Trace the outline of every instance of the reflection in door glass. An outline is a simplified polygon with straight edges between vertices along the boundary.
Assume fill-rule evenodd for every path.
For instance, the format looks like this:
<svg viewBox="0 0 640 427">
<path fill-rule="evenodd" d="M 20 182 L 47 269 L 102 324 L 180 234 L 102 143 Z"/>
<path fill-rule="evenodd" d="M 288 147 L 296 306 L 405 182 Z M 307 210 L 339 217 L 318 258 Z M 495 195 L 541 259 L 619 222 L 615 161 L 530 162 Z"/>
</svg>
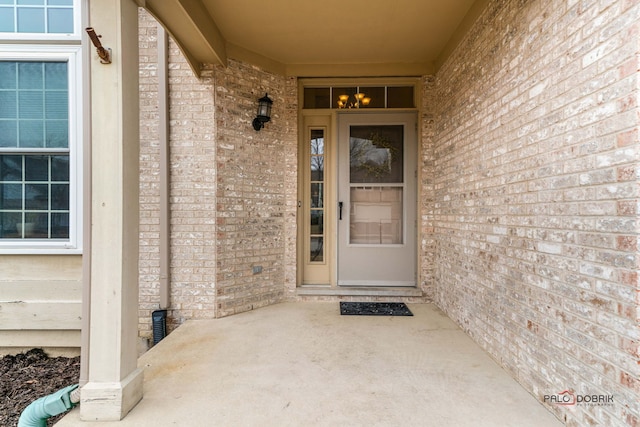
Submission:
<svg viewBox="0 0 640 427">
<path fill-rule="evenodd" d="M 403 187 L 352 187 L 350 191 L 350 222 L 349 239 L 351 244 L 403 244 Z"/>
<path fill-rule="evenodd" d="M 322 183 L 311 183 L 311 208 L 322 208 L 323 206 L 324 193 L 323 188 L 324 188 Z"/>
<path fill-rule="evenodd" d="M 404 125 L 366 125 L 366 126 L 350 126 L 349 152 L 350 186 L 349 244 L 403 244 L 403 236 L 404 147 Z"/>
<path fill-rule="evenodd" d="M 368 126 L 351 126 L 350 135 L 350 183 L 403 183 L 403 133 L 404 129 L 402 125 L 382 125 Z"/>
<path fill-rule="evenodd" d="M 310 239 L 310 262 L 323 262 L 323 255 L 324 251 L 323 246 L 323 237 L 318 237 L 312 236 Z"/>
<path fill-rule="evenodd" d="M 324 141 L 324 129 L 311 129 L 309 150 L 310 156 L 309 162 L 310 168 L 310 183 L 308 189 L 310 197 L 309 214 L 310 221 L 309 246 L 309 262 L 324 262 L 324 196 L 324 162 L 325 158 Z"/>
</svg>

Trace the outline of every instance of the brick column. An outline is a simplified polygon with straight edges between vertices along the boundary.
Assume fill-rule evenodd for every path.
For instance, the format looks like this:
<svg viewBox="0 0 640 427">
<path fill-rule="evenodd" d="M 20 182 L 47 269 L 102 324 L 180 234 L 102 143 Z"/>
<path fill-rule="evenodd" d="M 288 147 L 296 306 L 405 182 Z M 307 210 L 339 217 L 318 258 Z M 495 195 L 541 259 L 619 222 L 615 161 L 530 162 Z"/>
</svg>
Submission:
<svg viewBox="0 0 640 427">
<path fill-rule="evenodd" d="M 137 367 L 138 256 L 139 202 L 139 132 L 138 79 L 138 10 L 134 0 L 101 0 L 90 2 L 90 24 L 101 37 L 104 46 L 112 49 L 112 64 L 101 64 L 96 54 L 91 54 L 91 63 L 92 177 L 91 183 L 92 197 L 91 234 L 92 240 L 91 251 L 91 311 L 89 333 L 89 357 L 88 382 L 82 389 L 80 419 L 104 421 L 122 419 L 142 397 L 142 373 Z"/>
</svg>

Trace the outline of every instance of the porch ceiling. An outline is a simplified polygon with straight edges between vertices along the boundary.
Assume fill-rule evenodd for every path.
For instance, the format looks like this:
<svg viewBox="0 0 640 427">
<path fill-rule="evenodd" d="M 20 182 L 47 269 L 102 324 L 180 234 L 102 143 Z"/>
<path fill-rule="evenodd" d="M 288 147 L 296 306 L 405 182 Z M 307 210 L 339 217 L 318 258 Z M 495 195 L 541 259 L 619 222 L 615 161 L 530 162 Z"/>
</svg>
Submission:
<svg viewBox="0 0 640 427">
<path fill-rule="evenodd" d="M 319 2 L 288 0 L 274 0 L 261 4 L 253 0 L 137 0 L 164 25 L 178 43 L 196 72 L 206 63 L 225 64 L 228 58 L 241 59 L 287 75 L 308 76 L 346 76 L 413 75 L 427 74 L 435 71 L 478 15 L 488 0 L 326 0 Z"/>
</svg>

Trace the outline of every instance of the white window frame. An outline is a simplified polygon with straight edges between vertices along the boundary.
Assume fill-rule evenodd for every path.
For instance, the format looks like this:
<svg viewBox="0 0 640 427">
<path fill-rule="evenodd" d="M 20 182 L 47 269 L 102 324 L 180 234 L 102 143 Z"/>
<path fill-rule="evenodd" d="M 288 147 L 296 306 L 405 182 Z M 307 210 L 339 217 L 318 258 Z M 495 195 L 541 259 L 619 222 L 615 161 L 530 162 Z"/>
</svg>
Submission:
<svg viewBox="0 0 640 427">
<path fill-rule="evenodd" d="M 82 221 L 83 217 L 82 188 L 82 138 L 83 134 L 82 111 L 83 96 L 82 91 L 82 50 L 80 45 L 59 46 L 39 45 L 0 45 L 0 61 L 63 61 L 68 63 L 69 113 L 69 178 L 70 182 L 69 207 L 69 239 L 0 239 L 0 254 L 82 254 Z M 51 152 L 51 150 L 40 149 L 0 148 L 0 154 Z"/>
<path fill-rule="evenodd" d="M 73 26 L 73 33 L 30 33 L 8 32 L 0 32 L 0 41 L 5 42 L 19 41 L 22 42 L 26 41 L 39 42 L 55 42 L 59 43 L 70 42 L 75 42 L 80 43 L 82 37 L 81 30 L 81 23 L 82 19 L 81 14 L 81 7 L 80 0 L 73 0 L 73 17 L 74 21 Z"/>
</svg>

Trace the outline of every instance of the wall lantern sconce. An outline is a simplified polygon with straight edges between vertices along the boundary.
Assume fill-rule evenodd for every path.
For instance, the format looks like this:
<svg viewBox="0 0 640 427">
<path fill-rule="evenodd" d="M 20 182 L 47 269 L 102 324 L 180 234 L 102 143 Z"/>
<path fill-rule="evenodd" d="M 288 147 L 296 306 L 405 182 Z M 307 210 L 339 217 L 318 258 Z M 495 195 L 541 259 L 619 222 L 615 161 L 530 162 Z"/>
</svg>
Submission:
<svg viewBox="0 0 640 427">
<path fill-rule="evenodd" d="M 270 120 L 272 106 L 273 102 L 268 96 L 265 92 L 265 96 L 259 99 L 258 100 L 258 105 L 257 114 L 256 118 L 252 122 L 253 127 L 256 131 L 260 131 L 264 127 L 264 123 L 269 122 Z"/>
</svg>

